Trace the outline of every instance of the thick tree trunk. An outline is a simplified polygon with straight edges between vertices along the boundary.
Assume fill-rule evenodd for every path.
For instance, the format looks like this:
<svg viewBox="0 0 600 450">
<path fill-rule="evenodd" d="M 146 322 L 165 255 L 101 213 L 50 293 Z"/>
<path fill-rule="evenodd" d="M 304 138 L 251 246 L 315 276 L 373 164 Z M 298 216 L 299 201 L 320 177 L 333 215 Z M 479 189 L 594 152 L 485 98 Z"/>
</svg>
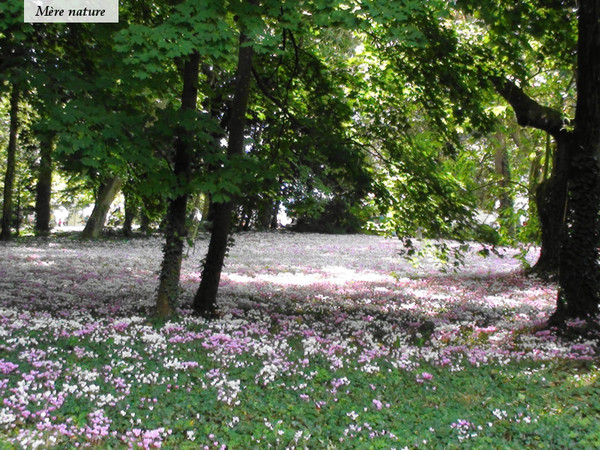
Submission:
<svg viewBox="0 0 600 450">
<path fill-rule="evenodd" d="M 571 138 L 570 133 L 562 132 L 556 140 L 556 148 L 551 176 L 540 184 L 536 192 L 536 200 L 541 229 L 541 250 L 539 259 L 533 267 L 532 271 L 543 277 L 554 276 L 558 273 L 561 245 L 565 237 L 565 220 L 567 196 L 567 155 Z"/>
<path fill-rule="evenodd" d="M 108 212 L 122 184 L 122 180 L 117 177 L 111 177 L 101 184 L 97 197 L 94 208 L 81 235 L 81 239 L 94 239 L 99 238 L 103 230 Z"/>
<path fill-rule="evenodd" d="M 216 313 L 216 299 L 231 226 L 233 206 L 233 201 L 222 203 L 214 203 L 214 214 L 211 238 L 202 274 L 201 282 L 194 299 L 193 308 L 206 317 L 213 317 Z M 236 80 L 234 96 L 232 101 L 229 128 L 228 155 L 232 156 L 242 154 L 244 149 L 245 118 L 250 90 L 253 50 L 251 45 L 243 45 L 248 43 L 247 37 L 241 32 L 236 75 Z"/>
<path fill-rule="evenodd" d="M 580 0 L 578 14 L 578 40 L 577 101 L 573 142 L 569 147 L 568 164 L 568 198 L 566 238 L 561 249 L 559 272 L 559 290 L 557 300 L 557 308 L 551 319 L 551 323 L 561 325 L 568 319 L 577 317 L 591 319 L 598 313 L 600 281 L 600 267 L 598 263 L 598 245 L 600 241 L 600 80 L 600 0 Z"/>
<path fill-rule="evenodd" d="M 1 225 L 0 240 L 7 241 L 11 239 L 12 212 L 13 206 L 13 193 L 15 174 L 16 157 L 19 122 L 18 119 L 18 105 L 20 93 L 18 88 L 13 84 L 10 102 L 10 115 L 9 138 L 7 153 L 7 163 L 4 184 L 2 221 Z"/>
<path fill-rule="evenodd" d="M 179 195 L 169 201 L 165 227 L 165 240 L 156 305 L 156 314 L 160 317 L 172 316 L 179 293 L 179 284 L 184 241 L 186 233 L 186 216 L 188 196 L 187 188 L 191 175 L 191 167 L 193 152 L 193 135 L 183 127 L 178 127 L 176 134 L 174 165 L 174 174 L 179 184 L 177 188 Z M 181 102 L 181 111 L 191 110 L 195 112 L 197 105 L 199 66 L 199 53 L 193 53 L 185 63 L 183 70 L 183 84 Z"/>
<path fill-rule="evenodd" d="M 43 236 L 47 236 L 50 232 L 51 200 L 52 176 L 52 155 L 54 148 L 55 135 L 44 135 L 40 141 L 40 163 L 38 175 L 38 180 L 36 188 L 36 195 L 35 210 L 36 214 L 35 231 L 37 235 Z"/>
</svg>

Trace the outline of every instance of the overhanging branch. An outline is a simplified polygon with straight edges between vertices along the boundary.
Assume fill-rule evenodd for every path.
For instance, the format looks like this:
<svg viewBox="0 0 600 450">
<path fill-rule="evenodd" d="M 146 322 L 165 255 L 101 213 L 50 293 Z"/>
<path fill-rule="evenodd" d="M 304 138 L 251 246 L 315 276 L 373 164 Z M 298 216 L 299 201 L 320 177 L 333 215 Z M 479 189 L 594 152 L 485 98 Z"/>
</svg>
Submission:
<svg viewBox="0 0 600 450">
<path fill-rule="evenodd" d="M 544 131 L 555 137 L 564 131 L 565 120 L 562 114 L 558 110 L 541 105 L 530 97 L 518 86 L 513 82 L 509 80 L 497 77 L 492 79 L 494 86 L 498 92 L 512 107 L 516 115 L 518 124 L 522 126 L 527 126 L 539 129 Z"/>
</svg>

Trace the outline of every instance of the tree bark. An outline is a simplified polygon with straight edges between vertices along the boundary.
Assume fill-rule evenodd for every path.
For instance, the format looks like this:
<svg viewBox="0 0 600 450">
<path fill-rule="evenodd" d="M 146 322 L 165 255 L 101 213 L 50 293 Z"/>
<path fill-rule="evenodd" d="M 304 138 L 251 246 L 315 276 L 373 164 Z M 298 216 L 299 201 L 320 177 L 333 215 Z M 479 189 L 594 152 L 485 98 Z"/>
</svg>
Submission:
<svg viewBox="0 0 600 450">
<path fill-rule="evenodd" d="M 17 144 L 19 124 L 18 113 L 18 105 L 20 94 L 18 87 L 13 84 L 12 89 L 10 103 L 10 115 L 9 138 L 7 153 L 7 163 L 4 183 L 3 202 L 3 209 L 0 236 L 0 240 L 7 241 L 11 239 L 12 212 L 13 206 L 13 193 L 15 174 Z"/>
<path fill-rule="evenodd" d="M 36 192 L 35 210 L 36 214 L 35 231 L 37 235 L 44 236 L 49 235 L 50 231 L 51 201 L 52 175 L 53 170 L 52 165 L 52 155 L 54 148 L 55 135 L 49 134 L 41 137 L 40 142 L 40 162 Z"/>
<path fill-rule="evenodd" d="M 103 230 L 108 212 L 122 184 L 122 180 L 117 177 L 111 177 L 101 184 L 98 192 L 96 201 L 92 212 L 81 235 L 81 239 L 97 239 L 101 234 Z"/>
<path fill-rule="evenodd" d="M 511 174 L 508 155 L 508 151 L 504 137 L 501 133 L 498 133 L 496 138 L 497 144 L 495 150 L 494 158 L 495 172 L 500 177 L 499 214 L 499 221 L 507 231 L 509 236 L 513 237 L 515 232 L 514 215 L 514 201 L 511 192 Z"/>
<path fill-rule="evenodd" d="M 544 239 L 560 243 L 558 254 L 558 272 L 559 286 L 556 310 L 550 318 L 550 324 L 563 325 L 567 319 L 576 317 L 590 319 L 598 313 L 600 282 L 600 272 L 598 246 L 600 239 L 600 128 L 600 46 L 600 0 L 580 0 L 578 11 L 577 76 L 577 104 L 573 131 L 566 131 L 559 112 L 540 105 L 527 96 L 521 89 L 508 80 L 493 80 L 497 90 L 513 106 L 519 125 L 536 127 L 550 133 L 556 140 L 557 148 L 553 171 L 548 183 L 541 186 L 538 193 L 541 222 L 552 223 L 550 227 L 542 225 L 542 232 L 552 233 Z M 554 247 L 551 255 L 544 255 L 549 264 L 554 264 L 556 251 Z M 552 231 L 552 227 L 560 228 L 559 232 Z M 543 235 L 542 250 L 545 251 Z"/>
<path fill-rule="evenodd" d="M 569 147 L 568 160 L 568 199 L 566 237 L 561 248 L 559 271 L 559 289 L 557 299 L 557 308 L 551 318 L 551 324 L 563 325 L 568 318 L 577 318 L 593 319 L 598 312 L 600 281 L 600 267 L 598 263 L 598 245 L 600 241 L 600 34 L 600 0 L 580 0 L 578 12 L 577 79 L 577 99 L 573 139 Z"/>
<path fill-rule="evenodd" d="M 152 231 L 150 225 L 151 220 L 150 219 L 147 213 L 142 209 L 141 213 L 140 224 L 140 232 L 146 235 L 150 235 Z"/>
<path fill-rule="evenodd" d="M 217 304 L 216 299 L 231 226 L 234 202 L 231 200 L 226 202 L 214 204 L 214 214 L 211 237 L 200 284 L 195 296 L 193 306 L 196 311 L 206 317 L 213 317 L 216 313 Z M 252 67 L 253 49 L 243 31 L 240 35 L 240 39 L 234 96 L 232 102 L 230 114 L 228 148 L 227 152 L 229 156 L 240 155 L 244 152 L 245 118 L 250 90 L 250 84 L 252 73 Z"/>
<path fill-rule="evenodd" d="M 156 314 L 160 317 L 169 317 L 174 313 L 174 309 L 179 293 L 179 284 L 184 241 L 186 233 L 186 218 L 188 195 L 187 191 L 192 171 L 191 167 L 194 145 L 192 133 L 181 126 L 176 131 L 174 163 L 174 174 L 178 184 L 177 189 L 178 195 L 169 201 L 167 212 L 165 232 L 165 240 L 156 305 Z M 199 68 L 199 54 L 194 52 L 185 62 L 182 75 L 183 83 L 181 102 L 181 111 L 196 111 L 197 103 Z"/>
<path fill-rule="evenodd" d="M 274 209 L 273 202 L 269 197 L 263 199 L 259 199 L 259 207 L 258 211 L 259 219 L 259 225 L 261 230 L 265 231 L 269 229 L 272 219 L 273 207 Z"/>
<path fill-rule="evenodd" d="M 563 132 L 557 136 L 551 176 L 540 183 L 536 191 L 536 203 L 541 226 L 541 251 L 537 262 L 532 268 L 533 272 L 541 276 L 549 276 L 558 274 L 561 244 L 565 236 L 565 211 L 567 199 L 567 154 L 571 138 L 570 133 Z"/>
<path fill-rule="evenodd" d="M 541 105 L 531 98 L 519 87 L 511 81 L 503 79 L 492 79 L 496 89 L 509 103 L 514 111 L 519 125 L 532 127 L 545 131 L 554 138 L 557 147 L 551 176 L 539 186 L 536 195 L 537 206 L 542 236 L 540 256 L 532 270 L 542 276 L 550 276 L 558 273 L 560 248 L 564 233 L 565 226 L 564 219 L 564 213 L 566 197 L 566 154 L 571 136 L 565 129 L 565 121 L 560 111 Z"/>
<path fill-rule="evenodd" d="M 132 227 L 134 218 L 136 214 L 136 209 L 132 203 L 131 199 L 129 195 L 124 195 L 124 210 L 125 208 L 124 214 L 123 233 L 125 237 L 130 237 L 133 235 L 133 231 Z"/>
</svg>

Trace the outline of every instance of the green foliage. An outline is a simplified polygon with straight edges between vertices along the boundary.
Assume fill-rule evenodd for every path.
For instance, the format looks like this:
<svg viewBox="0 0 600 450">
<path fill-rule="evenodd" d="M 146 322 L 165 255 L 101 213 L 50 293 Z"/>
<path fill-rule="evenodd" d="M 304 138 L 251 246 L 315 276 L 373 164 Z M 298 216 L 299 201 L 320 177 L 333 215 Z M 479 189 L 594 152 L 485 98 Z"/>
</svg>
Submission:
<svg viewBox="0 0 600 450">
<path fill-rule="evenodd" d="M 12 6 L 0 31 L 0 47 L 23 49 L 26 60 L 32 48 L 44 42 L 36 54 L 39 70 L 29 63 L 23 74 L 33 88 L 28 101 L 41 113 L 35 124 L 36 132 L 55 131 L 60 135 L 55 159 L 72 180 L 86 180 L 92 189 L 105 176 L 118 175 L 127 180 L 129 193 L 158 217 L 166 199 L 185 193 L 204 192 L 217 202 L 233 198 L 255 217 L 265 204 L 280 202 L 297 222 L 311 229 L 363 230 L 408 236 L 481 240 L 493 244 L 537 239 L 533 192 L 552 166 L 539 164 L 549 153 L 539 135 L 521 133 L 518 141 L 506 143 L 512 180 L 508 187 L 494 172 L 492 149 L 499 145 L 495 134 L 516 135 L 516 127 L 505 104 L 498 102 L 488 83 L 493 76 L 510 75 L 549 104 L 570 114 L 574 86 L 569 68 L 573 61 L 574 23 L 563 18 L 575 14 L 566 4 L 556 8 L 527 2 L 515 5 L 500 1 L 485 5 L 467 0 L 452 5 L 445 1 L 353 2 L 330 1 L 272 2 L 233 2 L 187 0 L 146 4 L 132 0 L 122 3 L 120 25 L 83 24 L 79 26 L 54 24 L 41 28 L 20 23 L 21 5 Z M 255 53 L 254 78 L 247 120 L 246 155 L 232 159 L 225 157 L 229 104 L 232 93 L 237 38 L 241 26 L 250 38 Z M 197 52 L 202 60 L 197 112 L 180 113 L 181 67 L 189 53 Z M 179 126 L 194 135 L 193 177 L 189 183 L 179 183 L 172 174 L 173 137 Z M 521 202 L 512 213 L 504 211 L 491 229 L 478 223 L 477 212 L 498 214 L 498 198 L 529 199 L 527 208 Z M 10 68 L 26 61 L 10 60 Z"/>
</svg>

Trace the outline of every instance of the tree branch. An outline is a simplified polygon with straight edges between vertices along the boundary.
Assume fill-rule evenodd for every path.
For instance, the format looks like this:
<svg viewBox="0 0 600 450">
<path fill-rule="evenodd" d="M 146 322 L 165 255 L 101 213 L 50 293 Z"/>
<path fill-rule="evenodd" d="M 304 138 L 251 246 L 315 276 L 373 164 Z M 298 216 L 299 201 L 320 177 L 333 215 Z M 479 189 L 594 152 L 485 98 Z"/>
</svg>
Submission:
<svg viewBox="0 0 600 450">
<path fill-rule="evenodd" d="M 513 81 L 497 77 L 492 79 L 494 86 L 499 94 L 510 104 L 514 111 L 519 125 L 533 127 L 544 131 L 555 137 L 556 137 L 564 131 L 565 120 L 562 114 L 558 111 L 552 108 L 544 106 L 538 103 L 530 97 L 518 86 Z"/>
</svg>

